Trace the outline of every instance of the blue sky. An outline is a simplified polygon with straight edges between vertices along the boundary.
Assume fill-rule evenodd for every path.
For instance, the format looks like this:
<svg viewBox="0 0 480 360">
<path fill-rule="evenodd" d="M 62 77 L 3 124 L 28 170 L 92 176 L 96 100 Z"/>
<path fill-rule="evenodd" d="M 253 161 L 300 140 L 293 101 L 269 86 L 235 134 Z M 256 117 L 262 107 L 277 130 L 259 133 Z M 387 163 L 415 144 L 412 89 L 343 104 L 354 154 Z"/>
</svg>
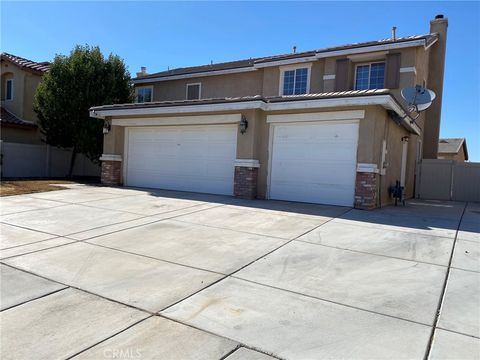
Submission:
<svg viewBox="0 0 480 360">
<path fill-rule="evenodd" d="M 104 53 L 113 52 L 123 57 L 133 75 L 143 65 L 150 73 L 171 68 L 291 52 L 293 44 L 300 51 L 355 42 L 372 40 L 390 37 L 391 27 L 396 25 L 398 36 L 428 33 L 430 20 L 438 13 L 445 14 L 449 20 L 446 67 L 442 113 L 441 137 L 466 137 L 471 161 L 480 161 L 480 2 L 260 2 L 97 2 L 93 1 L 75 2 L 15 2 L 1 1 L 1 50 L 38 61 L 51 60 L 56 53 L 67 54 L 75 44 L 99 45 Z"/>
</svg>

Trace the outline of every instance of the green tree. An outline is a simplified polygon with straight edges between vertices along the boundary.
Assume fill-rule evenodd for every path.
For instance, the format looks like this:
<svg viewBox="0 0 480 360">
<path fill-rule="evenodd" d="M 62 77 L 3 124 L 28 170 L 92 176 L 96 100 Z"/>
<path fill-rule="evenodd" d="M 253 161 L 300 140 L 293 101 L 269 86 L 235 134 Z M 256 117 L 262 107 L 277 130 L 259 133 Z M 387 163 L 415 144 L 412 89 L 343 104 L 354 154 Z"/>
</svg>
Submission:
<svg viewBox="0 0 480 360">
<path fill-rule="evenodd" d="M 130 75 L 122 59 L 116 55 L 110 54 L 106 59 L 98 47 L 76 46 L 71 52 L 69 56 L 57 55 L 36 91 L 34 108 L 39 120 L 39 126 L 45 138 L 47 144 L 58 147 L 72 149 L 72 153 L 68 175 L 71 178 L 77 154 L 82 153 L 96 163 L 102 154 L 103 138 L 103 120 L 90 118 L 88 109 L 93 106 L 120 103 L 130 103 L 133 99 L 133 89 Z"/>
</svg>

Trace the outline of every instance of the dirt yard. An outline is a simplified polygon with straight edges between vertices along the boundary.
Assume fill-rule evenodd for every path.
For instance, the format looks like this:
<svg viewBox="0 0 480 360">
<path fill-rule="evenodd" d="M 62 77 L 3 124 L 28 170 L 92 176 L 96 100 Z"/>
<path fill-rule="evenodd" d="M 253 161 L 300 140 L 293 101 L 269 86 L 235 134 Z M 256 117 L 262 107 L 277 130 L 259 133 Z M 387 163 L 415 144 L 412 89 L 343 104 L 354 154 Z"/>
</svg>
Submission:
<svg viewBox="0 0 480 360">
<path fill-rule="evenodd" d="M 10 181 L 0 181 L 0 195 L 1 197 L 14 195 L 18 195 L 32 193 L 43 192 L 57 190 L 63 190 L 67 187 L 57 186 L 55 184 L 72 184 L 77 183 L 73 181 L 61 180 L 12 180 Z"/>
</svg>

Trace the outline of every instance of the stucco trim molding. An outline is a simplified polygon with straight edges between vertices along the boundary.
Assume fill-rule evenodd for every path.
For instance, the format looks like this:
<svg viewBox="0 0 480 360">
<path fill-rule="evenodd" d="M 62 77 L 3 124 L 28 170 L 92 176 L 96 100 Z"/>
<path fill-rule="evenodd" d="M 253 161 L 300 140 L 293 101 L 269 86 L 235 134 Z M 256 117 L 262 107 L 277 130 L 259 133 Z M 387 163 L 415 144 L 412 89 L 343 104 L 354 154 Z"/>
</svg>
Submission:
<svg viewBox="0 0 480 360">
<path fill-rule="evenodd" d="M 303 65 L 303 63 L 315 61 L 319 60 L 314 56 L 310 56 L 308 57 L 302 57 L 290 59 L 283 60 L 271 61 L 261 63 L 257 63 L 253 65 L 255 69 L 262 68 L 278 66 L 295 65 Z"/>
<path fill-rule="evenodd" d="M 237 114 L 211 115 L 164 117 L 135 118 L 119 119 L 112 119 L 112 125 L 119 126 L 150 126 L 173 125 L 193 125 L 216 124 L 233 124 L 241 122 L 241 113 Z"/>
<path fill-rule="evenodd" d="M 335 74 L 328 74 L 323 76 L 323 80 L 333 80 L 337 77 L 336 76 Z"/>
<path fill-rule="evenodd" d="M 260 164 L 258 160 L 252 159 L 236 159 L 234 163 L 234 166 L 237 167 L 244 167 L 259 168 L 260 166 Z"/>
<path fill-rule="evenodd" d="M 274 123 L 297 122 L 327 121 L 344 120 L 354 120 L 363 119 L 365 116 L 365 110 L 353 110 L 351 111 L 320 112 L 311 113 L 293 114 L 269 115 L 267 117 L 267 123 Z"/>
<path fill-rule="evenodd" d="M 102 161 L 122 161 L 122 157 L 121 155 L 109 154 L 102 154 L 102 155 L 99 160 Z"/>
<path fill-rule="evenodd" d="M 415 74 L 416 76 L 417 74 L 417 72 L 416 67 L 412 66 L 414 67 L 403 67 L 399 69 L 400 73 L 407 73 L 411 72 Z"/>
<path fill-rule="evenodd" d="M 357 163 L 357 172 L 368 173 L 379 173 L 379 170 L 377 164 L 367 163 Z"/>
</svg>

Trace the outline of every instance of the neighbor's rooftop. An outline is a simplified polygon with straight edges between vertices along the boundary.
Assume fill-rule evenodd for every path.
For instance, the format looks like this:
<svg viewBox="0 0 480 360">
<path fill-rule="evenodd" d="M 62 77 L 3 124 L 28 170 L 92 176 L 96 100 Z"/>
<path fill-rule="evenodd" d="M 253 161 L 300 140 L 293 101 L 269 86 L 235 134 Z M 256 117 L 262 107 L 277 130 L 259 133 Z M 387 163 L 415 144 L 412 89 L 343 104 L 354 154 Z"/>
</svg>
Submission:
<svg viewBox="0 0 480 360">
<path fill-rule="evenodd" d="M 438 153 L 447 154 L 458 154 L 462 146 L 463 147 L 465 155 L 465 157 L 468 161 L 468 154 L 467 150 L 466 139 L 464 138 L 443 138 L 439 140 Z"/>
<path fill-rule="evenodd" d="M 37 62 L 21 57 L 4 52 L 0 54 L 1 60 L 5 60 L 9 61 L 23 69 L 34 72 L 39 73 L 43 73 L 49 70 L 50 63 L 46 61 L 44 62 Z"/>
<path fill-rule="evenodd" d="M 1 107 L 0 110 L 0 125 L 4 125 L 20 127 L 30 127 L 35 128 L 36 126 L 35 124 L 18 118 L 3 107 Z"/>
</svg>

